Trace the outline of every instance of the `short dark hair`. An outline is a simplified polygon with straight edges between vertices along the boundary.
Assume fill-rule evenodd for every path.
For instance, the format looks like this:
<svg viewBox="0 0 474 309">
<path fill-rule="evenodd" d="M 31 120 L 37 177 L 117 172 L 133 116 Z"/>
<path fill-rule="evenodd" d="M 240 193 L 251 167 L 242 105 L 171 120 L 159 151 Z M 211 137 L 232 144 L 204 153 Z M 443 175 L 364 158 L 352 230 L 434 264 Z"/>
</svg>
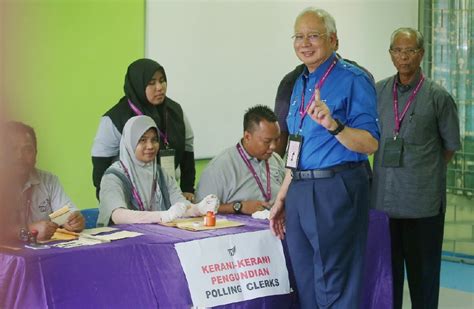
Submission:
<svg viewBox="0 0 474 309">
<path fill-rule="evenodd" d="M 15 133 L 21 133 L 28 134 L 32 137 L 35 149 L 37 150 L 37 142 L 36 135 L 34 129 L 30 126 L 18 121 L 8 121 L 5 125 L 5 137 L 10 134 Z"/>
<path fill-rule="evenodd" d="M 258 126 L 261 121 L 265 120 L 269 122 L 277 122 L 277 117 L 273 111 L 269 107 L 262 105 L 257 105 L 250 108 L 245 112 L 244 117 L 243 125 L 244 127 L 244 131 L 252 132 L 256 126 Z"/>
</svg>

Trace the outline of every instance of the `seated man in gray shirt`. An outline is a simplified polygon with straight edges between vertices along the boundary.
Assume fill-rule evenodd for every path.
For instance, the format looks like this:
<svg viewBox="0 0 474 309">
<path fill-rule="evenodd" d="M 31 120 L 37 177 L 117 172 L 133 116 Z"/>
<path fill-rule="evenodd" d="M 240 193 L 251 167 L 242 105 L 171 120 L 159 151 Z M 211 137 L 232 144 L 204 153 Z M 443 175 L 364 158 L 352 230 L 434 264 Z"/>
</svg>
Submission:
<svg viewBox="0 0 474 309">
<path fill-rule="evenodd" d="M 276 116 L 270 108 L 262 105 L 258 105 L 247 110 L 244 116 L 244 136 L 237 144 L 230 147 L 215 157 L 207 166 L 202 174 L 197 189 L 196 198 L 197 202 L 209 194 L 216 194 L 221 203 L 218 213 L 234 213 L 250 215 L 257 211 L 262 211 L 271 207 L 283 181 L 285 172 L 284 164 L 279 155 L 274 152 L 280 136 L 280 131 Z"/>
<path fill-rule="evenodd" d="M 49 215 L 67 204 L 72 211 L 62 227 L 70 231 L 79 232 L 83 230 L 85 226 L 85 219 L 77 209 L 65 192 L 59 181 L 58 177 L 50 173 L 36 168 L 37 145 L 36 136 L 33 128 L 20 122 L 11 121 L 6 124 L 4 133 L 8 144 L 8 154 L 7 162 L 12 170 L 16 188 L 20 190 L 19 194 L 21 202 L 19 206 L 18 212 L 21 225 L 25 227 L 30 231 L 34 230 L 38 231 L 37 240 L 47 240 L 51 238 L 59 226 L 50 220 Z"/>
</svg>

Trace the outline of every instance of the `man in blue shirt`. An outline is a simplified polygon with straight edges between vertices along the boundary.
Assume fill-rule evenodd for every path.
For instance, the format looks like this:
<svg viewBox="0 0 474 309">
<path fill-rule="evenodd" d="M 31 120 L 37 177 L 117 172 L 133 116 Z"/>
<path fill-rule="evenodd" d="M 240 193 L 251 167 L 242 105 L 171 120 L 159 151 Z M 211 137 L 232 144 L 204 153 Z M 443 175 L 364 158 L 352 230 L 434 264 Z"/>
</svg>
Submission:
<svg viewBox="0 0 474 309">
<path fill-rule="evenodd" d="M 277 116 L 281 134 L 280 140 L 279 140 L 275 151 L 283 158 L 286 151 L 288 135 L 288 128 L 286 123 L 286 119 L 288 114 L 291 96 L 296 80 L 303 72 L 306 66 L 303 62 L 297 66 L 290 72 L 286 74 L 280 82 L 277 91 L 275 100 L 274 111 Z M 340 59 L 344 60 L 344 62 L 351 64 L 359 68 L 367 74 L 370 78 L 375 83 L 373 75 L 365 68 L 360 65 L 356 62 L 343 57 L 337 53 L 339 40 L 337 38 L 336 43 L 336 56 Z M 371 174 L 371 167 L 368 164 L 369 170 Z"/>
<path fill-rule="evenodd" d="M 287 165 L 286 177 L 270 214 L 270 226 L 275 235 L 281 238 L 286 234 L 292 265 L 294 269 L 300 301 L 302 308 L 353 308 L 357 306 L 360 292 L 368 219 L 369 197 L 368 174 L 363 162 L 367 160 L 367 155 L 375 152 L 378 147 L 379 132 L 377 123 L 375 90 L 372 81 L 362 70 L 336 57 L 334 51 L 337 39 L 335 21 L 325 10 L 310 8 L 300 13 L 295 22 L 294 49 L 299 59 L 305 64 L 306 68 L 296 81 L 291 98 L 287 122 L 290 135 Z"/>
</svg>

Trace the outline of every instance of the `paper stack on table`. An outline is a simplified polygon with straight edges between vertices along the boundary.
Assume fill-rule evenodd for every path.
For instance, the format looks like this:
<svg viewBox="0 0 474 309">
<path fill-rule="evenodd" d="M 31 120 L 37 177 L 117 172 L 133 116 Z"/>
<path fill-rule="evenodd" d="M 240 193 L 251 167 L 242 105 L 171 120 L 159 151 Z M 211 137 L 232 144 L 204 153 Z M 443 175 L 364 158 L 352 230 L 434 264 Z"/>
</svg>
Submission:
<svg viewBox="0 0 474 309">
<path fill-rule="evenodd" d="M 84 246 L 94 245 L 98 244 L 111 242 L 111 241 L 143 235 L 144 234 L 136 232 L 128 231 L 124 230 L 109 234 L 103 235 L 93 235 L 96 234 L 117 230 L 117 228 L 105 227 L 86 230 L 79 234 L 78 233 L 70 232 L 78 235 L 79 237 L 78 239 L 66 242 L 55 244 L 51 246 L 62 248 L 70 248 Z"/>
<path fill-rule="evenodd" d="M 50 241 L 61 240 L 74 240 L 78 238 L 80 234 L 78 233 L 66 230 L 67 229 L 58 228 L 53 235 L 50 240 Z"/>
</svg>

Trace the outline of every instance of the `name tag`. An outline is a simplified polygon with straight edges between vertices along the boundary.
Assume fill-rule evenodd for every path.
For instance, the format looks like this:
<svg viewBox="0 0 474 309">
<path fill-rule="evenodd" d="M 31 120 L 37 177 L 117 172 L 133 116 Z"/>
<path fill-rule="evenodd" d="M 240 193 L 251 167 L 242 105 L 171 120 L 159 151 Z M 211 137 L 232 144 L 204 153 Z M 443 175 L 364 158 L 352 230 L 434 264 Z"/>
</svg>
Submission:
<svg viewBox="0 0 474 309">
<path fill-rule="evenodd" d="M 398 137 L 396 138 L 387 138 L 384 146 L 382 160 L 382 167 L 401 167 L 401 161 L 403 149 L 403 138 Z"/>
<path fill-rule="evenodd" d="M 287 153 L 286 168 L 295 169 L 297 169 L 298 165 L 301 148 L 303 140 L 302 141 L 302 136 L 298 135 L 290 135 L 289 137 L 287 149 Z"/>
<path fill-rule="evenodd" d="M 160 149 L 160 165 L 161 167 L 167 174 L 176 179 L 175 158 L 175 150 L 173 149 Z"/>
</svg>

